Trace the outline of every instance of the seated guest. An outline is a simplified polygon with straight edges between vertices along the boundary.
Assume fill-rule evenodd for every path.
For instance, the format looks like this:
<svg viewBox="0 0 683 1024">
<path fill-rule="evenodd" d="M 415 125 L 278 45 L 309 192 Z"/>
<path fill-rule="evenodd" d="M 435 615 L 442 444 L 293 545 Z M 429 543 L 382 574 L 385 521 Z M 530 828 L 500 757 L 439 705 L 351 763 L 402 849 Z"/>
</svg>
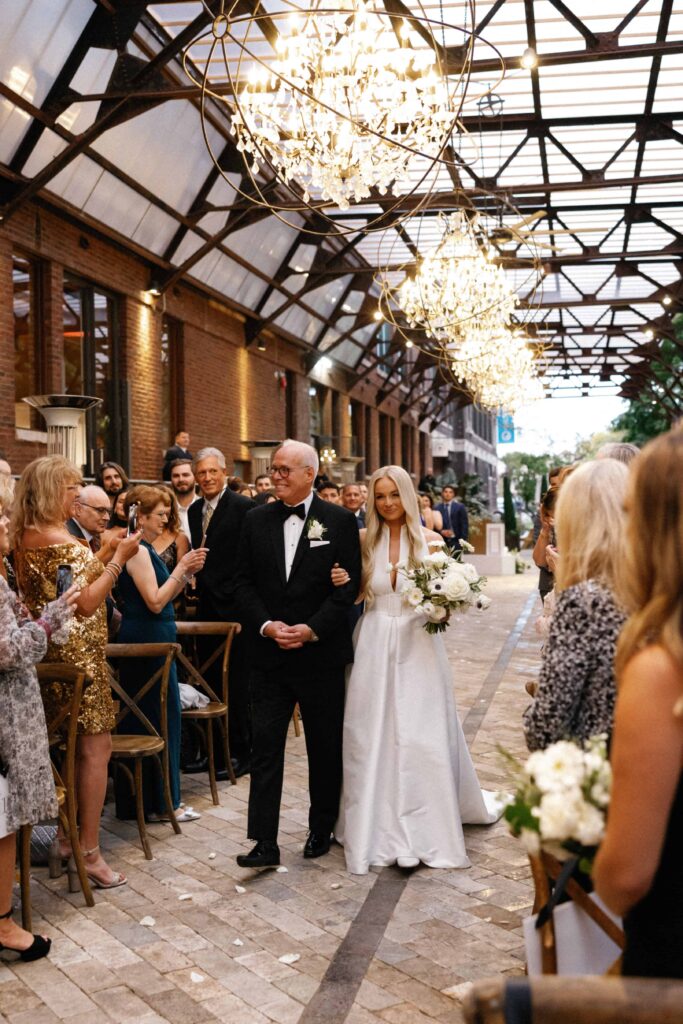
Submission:
<svg viewBox="0 0 683 1024">
<path fill-rule="evenodd" d="M 443 527 L 443 522 L 441 513 L 435 510 L 433 498 L 429 492 L 425 492 L 419 495 L 419 504 L 420 508 L 422 525 L 428 529 L 439 533 Z"/>
<path fill-rule="evenodd" d="M 5 581 L 2 560 L 9 552 L 8 513 L 12 496 L 4 482 L 0 480 L 0 706 L 2 710 L 0 717 L 0 949 L 17 953 L 22 961 L 32 961 L 48 955 L 52 940 L 40 935 L 31 935 L 12 920 L 12 904 L 16 851 L 16 833 L 20 827 L 56 817 L 57 803 L 51 767 L 43 705 L 35 667 L 45 656 L 49 639 L 54 633 L 56 641 L 68 626 L 79 594 L 74 585 L 61 597 L 43 607 L 38 620 L 31 619 Z"/>
<path fill-rule="evenodd" d="M 190 532 L 188 520 L 188 510 L 191 504 L 197 500 L 196 485 L 191 462 L 184 459 L 173 460 L 170 469 L 170 482 L 177 502 L 180 527 L 190 541 Z"/>
<path fill-rule="evenodd" d="M 109 496 L 111 506 L 113 507 L 118 493 L 129 485 L 129 480 L 123 468 L 118 464 L 112 461 L 103 462 L 96 472 L 95 477 L 95 481 L 96 485 L 102 488 Z"/>
<path fill-rule="evenodd" d="M 341 504 L 340 490 L 337 484 L 328 480 L 321 483 L 317 489 L 317 493 L 319 497 L 328 502 L 339 505 Z"/>
<path fill-rule="evenodd" d="M 153 546 L 164 534 L 168 517 L 168 492 L 166 488 L 141 485 L 129 489 L 126 501 L 126 513 L 133 504 L 137 505 L 137 519 L 142 538 L 138 552 L 130 559 L 120 577 L 118 588 L 123 608 L 123 617 L 117 640 L 122 643 L 176 642 L 176 631 L 173 602 L 193 575 L 203 567 L 206 555 L 205 548 L 189 551 L 180 558 L 172 574 Z M 169 683 L 167 709 L 168 751 L 171 792 L 174 811 L 180 807 L 180 746 L 181 710 L 176 670 L 173 664 Z M 163 659 L 139 658 L 119 659 L 118 666 L 121 685 L 133 697 L 145 682 L 163 663 Z M 144 779 L 145 816 L 161 819 L 167 816 L 162 783 L 151 765 Z M 117 773 L 116 798 L 117 816 L 124 819 L 135 818 L 135 805 L 127 780 L 122 773 Z M 140 708 L 153 725 L 161 732 L 159 685 L 151 689 L 140 702 Z M 145 733 L 144 727 L 134 715 L 127 715 L 120 725 L 122 733 Z M 188 808 L 177 818 L 181 821 L 194 820 L 200 816 Z"/>
<path fill-rule="evenodd" d="M 468 540 L 468 514 L 464 505 L 456 500 L 456 492 L 454 486 L 446 483 L 442 489 L 442 501 L 435 506 L 434 511 L 441 515 L 443 524 L 440 532 L 450 550 L 455 551 L 460 551 L 460 540 Z"/>
<path fill-rule="evenodd" d="M 614 460 L 591 461 L 579 467 L 562 485 L 556 505 L 555 525 L 561 557 L 555 576 L 556 603 L 543 653 L 537 695 L 524 715 L 525 737 L 530 750 L 541 749 L 558 740 L 569 737 L 581 741 L 599 733 L 611 733 L 616 693 L 613 666 L 615 646 L 624 621 L 624 615 L 614 596 L 616 574 L 623 557 L 624 503 L 628 477 L 626 467 Z"/>
<path fill-rule="evenodd" d="M 593 875 L 597 893 L 614 912 L 624 917 L 625 944 L 622 975 L 683 979 L 683 696 L 683 430 L 679 427 L 649 442 L 632 465 L 626 504 L 626 552 L 617 587 L 629 615 L 617 645 L 616 668 L 619 687 L 611 757 L 613 780 L 606 834 L 598 853 Z"/>
<path fill-rule="evenodd" d="M 183 429 L 176 431 L 174 443 L 164 454 L 164 462 L 162 470 L 162 479 L 167 482 L 171 482 L 171 471 L 173 462 L 180 459 L 191 462 L 193 457 L 191 452 L 189 451 L 190 437 L 189 433 Z"/>
</svg>

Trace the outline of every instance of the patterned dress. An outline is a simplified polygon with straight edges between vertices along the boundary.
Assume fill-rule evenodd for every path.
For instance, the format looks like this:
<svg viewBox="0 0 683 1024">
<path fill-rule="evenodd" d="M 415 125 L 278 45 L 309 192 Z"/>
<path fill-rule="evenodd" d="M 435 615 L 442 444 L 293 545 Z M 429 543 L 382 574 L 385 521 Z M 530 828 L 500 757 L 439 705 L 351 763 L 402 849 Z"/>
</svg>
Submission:
<svg viewBox="0 0 683 1024">
<path fill-rule="evenodd" d="M 91 617 L 75 616 L 71 628 L 69 639 L 64 645 L 48 644 L 45 660 L 72 665 L 86 672 L 93 681 L 84 692 L 79 719 L 79 732 L 86 734 L 98 734 L 110 732 L 116 723 L 105 653 L 107 641 L 106 607 L 104 601 Z M 103 571 L 103 565 L 93 554 L 89 547 L 75 541 L 37 548 L 25 548 L 20 551 L 19 576 L 25 600 L 32 614 L 37 615 L 44 605 L 55 598 L 57 567 L 62 564 L 72 565 L 73 582 L 83 588 L 97 579 Z M 45 696 L 47 714 L 49 715 L 68 700 L 64 685 L 56 682 Z"/>
<path fill-rule="evenodd" d="M 44 657 L 48 643 L 44 628 L 32 619 L 0 575 L 0 759 L 3 764 L 5 794 L 0 806 L 0 837 L 16 832 L 20 826 L 55 817 L 58 812 L 49 755 L 44 710 L 34 665 Z M 54 632 L 60 629 L 71 615 L 62 602 L 56 602 L 41 610 L 41 617 Z"/>
<path fill-rule="evenodd" d="M 617 606 L 609 590 L 595 580 L 588 580 L 572 586 L 559 593 L 543 653 L 538 692 L 533 702 L 524 715 L 524 727 L 527 744 L 530 750 L 542 749 L 561 739 L 570 738 L 582 741 L 601 732 L 611 735 L 616 697 L 613 663 L 617 639 L 625 621 L 625 614 Z"/>
</svg>

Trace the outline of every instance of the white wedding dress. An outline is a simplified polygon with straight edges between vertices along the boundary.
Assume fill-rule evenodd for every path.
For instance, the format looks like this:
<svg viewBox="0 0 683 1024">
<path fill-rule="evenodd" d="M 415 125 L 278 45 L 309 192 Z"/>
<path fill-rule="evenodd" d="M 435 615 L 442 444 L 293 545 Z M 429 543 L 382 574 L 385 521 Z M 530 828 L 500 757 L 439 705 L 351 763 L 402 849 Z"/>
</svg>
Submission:
<svg viewBox="0 0 683 1024">
<path fill-rule="evenodd" d="M 335 835 L 344 848 L 347 868 L 351 873 L 366 874 L 371 865 L 415 866 L 419 862 L 434 868 L 461 868 L 469 866 L 461 824 L 491 824 L 501 814 L 492 795 L 481 791 L 456 711 L 452 688 L 452 675 L 441 635 L 429 635 L 423 628 L 424 618 L 404 602 L 401 591 L 409 584 L 399 572 L 394 593 L 389 572 L 389 530 L 385 526 L 377 549 L 372 584 L 374 601 L 355 628 L 355 661 L 348 676 L 343 741 L 343 792 Z M 400 559 L 408 559 L 406 527 L 401 530 Z"/>
</svg>

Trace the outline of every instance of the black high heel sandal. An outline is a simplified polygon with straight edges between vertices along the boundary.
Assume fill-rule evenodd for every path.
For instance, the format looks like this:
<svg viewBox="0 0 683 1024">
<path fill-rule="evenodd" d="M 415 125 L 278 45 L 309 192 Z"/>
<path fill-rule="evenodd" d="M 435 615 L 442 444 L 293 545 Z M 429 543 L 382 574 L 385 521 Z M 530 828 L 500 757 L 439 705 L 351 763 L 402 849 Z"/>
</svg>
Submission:
<svg viewBox="0 0 683 1024">
<path fill-rule="evenodd" d="M 9 946 L 4 945 L 0 942 L 0 951 L 4 950 L 18 954 L 18 958 L 24 962 L 31 962 L 44 957 L 49 953 L 51 946 L 51 939 L 46 939 L 39 935 L 33 934 L 33 944 L 24 950 L 19 950 Z M 12 907 L 7 913 L 0 915 L 0 920 L 5 920 L 11 918 L 13 911 Z"/>
</svg>

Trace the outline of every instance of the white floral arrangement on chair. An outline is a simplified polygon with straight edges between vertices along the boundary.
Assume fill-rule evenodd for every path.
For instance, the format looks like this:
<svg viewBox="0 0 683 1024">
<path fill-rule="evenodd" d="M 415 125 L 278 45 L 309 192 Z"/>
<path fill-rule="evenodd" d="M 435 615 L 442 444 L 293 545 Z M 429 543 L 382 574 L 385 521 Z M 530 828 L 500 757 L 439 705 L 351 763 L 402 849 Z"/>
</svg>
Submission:
<svg viewBox="0 0 683 1024">
<path fill-rule="evenodd" d="M 462 561 L 462 551 L 451 557 L 440 543 L 439 548 L 426 556 L 423 561 L 411 567 L 404 561 L 388 565 L 388 572 L 399 571 L 412 585 L 403 592 L 404 601 L 412 607 L 416 614 L 423 614 L 426 618 L 423 628 L 430 634 L 444 632 L 450 623 L 450 616 L 453 611 L 466 612 L 473 606 L 483 610 L 490 606 L 491 600 L 481 592 L 486 583 L 486 577 L 480 576 L 474 565 Z M 460 540 L 462 550 L 473 551 L 472 546 Z"/>
<path fill-rule="evenodd" d="M 520 837 L 528 853 L 537 856 L 543 849 L 561 860 L 578 857 L 580 870 L 589 874 L 599 845 L 604 835 L 607 809 L 610 800 L 612 773 L 607 754 L 607 735 L 601 734 L 589 739 L 582 745 L 570 740 L 559 741 L 542 750 L 532 753 L 523 765 L 508 753 L 502 751 L 508 763 L 513 765 L 516 777 L 516 790 L 504 809 L 504 816 L 513 835 Z"/>
</svg>

